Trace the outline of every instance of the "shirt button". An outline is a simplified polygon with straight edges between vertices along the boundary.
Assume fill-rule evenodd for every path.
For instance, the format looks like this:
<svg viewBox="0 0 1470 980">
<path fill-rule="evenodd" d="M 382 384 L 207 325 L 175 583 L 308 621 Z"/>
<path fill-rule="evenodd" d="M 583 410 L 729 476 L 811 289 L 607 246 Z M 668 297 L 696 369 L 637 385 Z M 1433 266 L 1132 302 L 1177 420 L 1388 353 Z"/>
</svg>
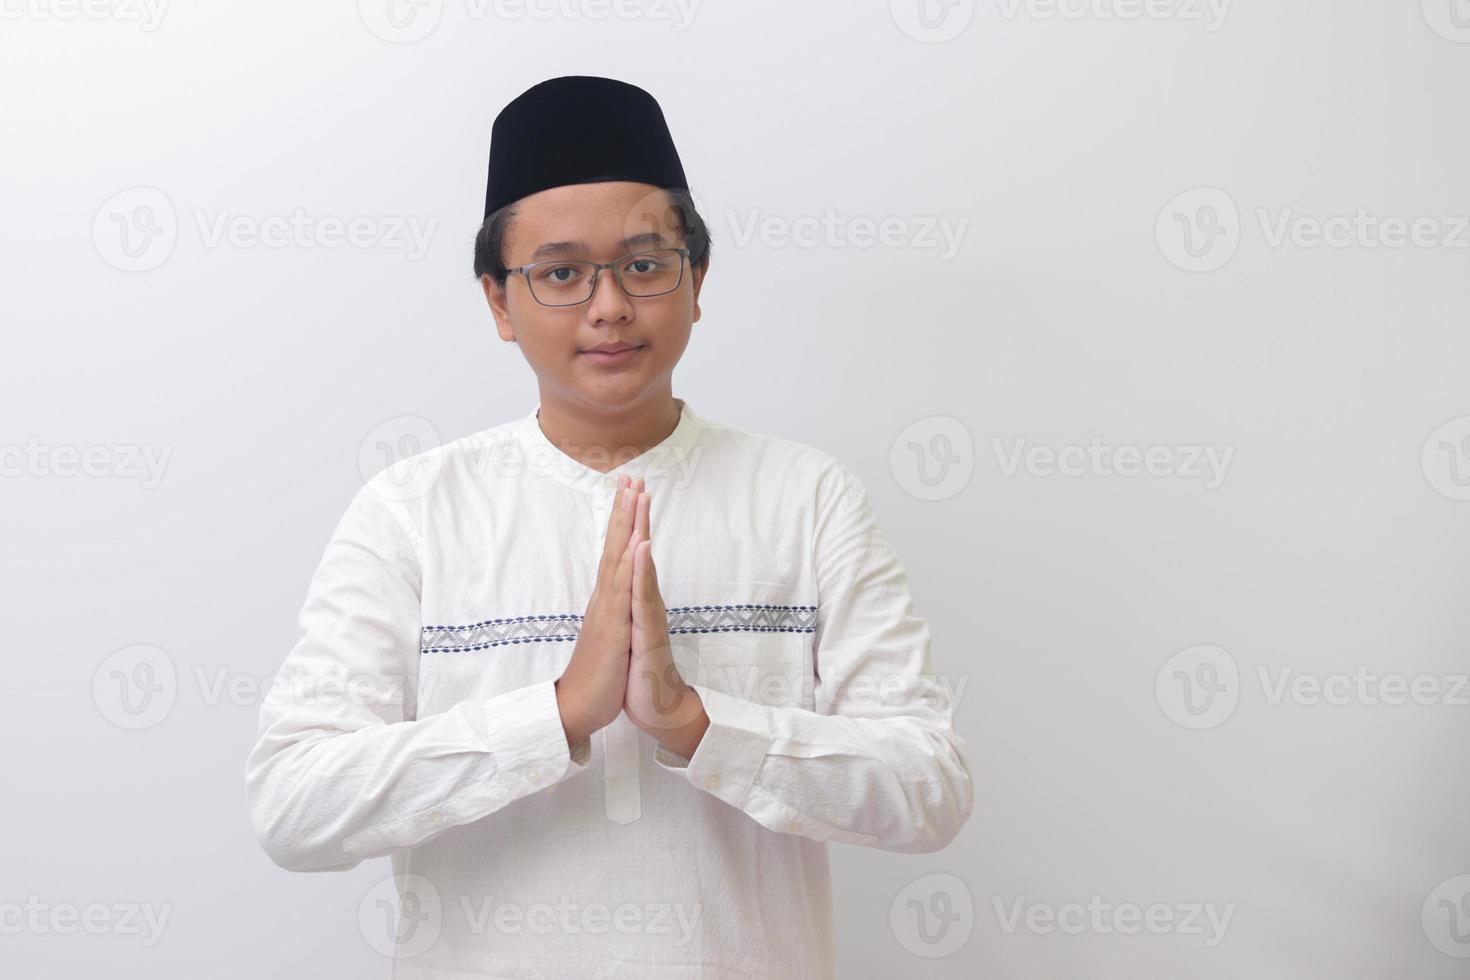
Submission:
<svg viewBox="0 0 1470 980">
<path fill-rule="evenodd" d="M 711 774 L 705 778 L 705 786 L 710 789 L 716 789 L 719 785 L 720 780 L 718 774 Z"/>
<path fill-rule="evenodd" d="M 527 778 L 530 782 L 534 783 L 539 781 L 539 769 L 535 768 L 531 768 L 527 773 Z"/>
<path fill-rule="evenodd" d="M 801 827 L 801 823 L 798 821 L 792 821 L 789 825 L 788 829 L 792 832 L 796 832 L 800 831 Z"/>
<path fill-rule="evenodd" d="M 437 810 L 432 812 L 429 816 L 430 823 L 435 825 L 442 824 L 444 819 L 442 812 Z"/>
</svg>

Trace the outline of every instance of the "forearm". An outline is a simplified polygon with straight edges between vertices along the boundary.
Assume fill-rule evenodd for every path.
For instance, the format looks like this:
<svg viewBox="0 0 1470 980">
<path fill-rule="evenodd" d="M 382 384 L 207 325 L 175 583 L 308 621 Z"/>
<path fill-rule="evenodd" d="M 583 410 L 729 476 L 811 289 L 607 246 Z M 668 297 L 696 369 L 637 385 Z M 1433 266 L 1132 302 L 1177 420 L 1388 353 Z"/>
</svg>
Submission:
<svg viewBox="0 0 1470 980">
<path fill-rule="evenodd" d="M 905 852 L 933 852 L 949 844 L 973 809 L 973 792 L 963 743 L 944 718 L 923 710 L 881 718 L 825 715 L 798 707 L 777 707 L 745 701 L 720 691 L 701 687 L 706 729 L 688 753 L 677 746 L 677 739 L 659 740 L 665 751 L 655 754 L 658 765 L 683 774 L 691 784 L 719 797 L 774 831 Z"/>
<path fill-rule="evenodd" d="M 452 827 L 475 821 L 519 798 L 547 788 L 586 766 L 585 754 L 580 763 L 566 750 L 551 684 L 542 683 L 484 700 L 461 702 L 445 713 L 419 720 L 372 724 L 348 731 L 337 729 L 307 701 L 266 708 L 261 734 L 247 764 L 246 778 L 252 822 L 262 846 L 279 866 L 298 871 L 346 869 L 369 857 L 381 856 L 416 845 Z"/>
</svg>

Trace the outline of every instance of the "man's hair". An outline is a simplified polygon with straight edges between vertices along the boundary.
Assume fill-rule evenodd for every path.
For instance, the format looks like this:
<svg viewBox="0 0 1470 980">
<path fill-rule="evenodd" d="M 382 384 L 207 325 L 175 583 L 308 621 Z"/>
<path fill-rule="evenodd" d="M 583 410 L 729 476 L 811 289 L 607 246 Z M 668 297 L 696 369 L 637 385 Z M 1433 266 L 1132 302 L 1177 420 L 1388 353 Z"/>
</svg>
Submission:
<svg viewBox="0 0 1470 980">
<path fill-rule="evenodd" d="M 474 273 L 477 280 L 488 274 L 500 288 L 504 288 L 508 272 L 503 256 L 503 249 L 509 226 L 516 213 L 516 204 L 512 203 L 500 208 L 485 219 L 476 237 L 474 248 Z M 689 252 L 689 261 L 691 268 L 708 266 L 711 244 L 707 224 L 696 208 L 691 194 L 683 188 L 664 188 L 677 226 Z"/>
</svg>

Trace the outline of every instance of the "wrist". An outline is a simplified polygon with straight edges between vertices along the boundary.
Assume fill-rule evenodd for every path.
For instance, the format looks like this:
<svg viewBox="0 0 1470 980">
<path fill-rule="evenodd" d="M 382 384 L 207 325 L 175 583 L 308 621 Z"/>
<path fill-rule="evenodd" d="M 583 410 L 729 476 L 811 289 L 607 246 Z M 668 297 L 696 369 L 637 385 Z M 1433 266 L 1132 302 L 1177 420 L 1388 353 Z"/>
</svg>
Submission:
<svg viewBox="0 0 1470 980">
<path fill-rule="evenodd" d="M 591 736 L 600 726 L 593 724 L 586 714 L 579 706 L 573 693 L 558 679 L 554 684 L 558 710 L 563 728 L 567 738 L 569 750 L 575 750 L 578 745 L 589 740 Z"/>
<path fill-rule="evenodd" d="M 692 758 L 710 724 L 710 719 L 698 694 L 692 686 L 683 684 L 674 701 L 678 708 L 670 715 L 662 717 L 658 723 L 639 723 L 638 727 L 650 735 L 663 746 L 685 758 Z"/>
</svg>

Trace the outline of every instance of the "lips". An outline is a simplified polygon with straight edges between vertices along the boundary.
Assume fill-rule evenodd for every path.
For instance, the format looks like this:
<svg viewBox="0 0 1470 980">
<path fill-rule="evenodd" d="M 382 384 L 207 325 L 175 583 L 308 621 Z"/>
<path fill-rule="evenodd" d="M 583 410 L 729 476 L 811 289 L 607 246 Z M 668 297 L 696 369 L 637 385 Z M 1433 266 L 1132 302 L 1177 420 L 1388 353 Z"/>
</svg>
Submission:
<svg viewBox="0 0 1470 980">
<path fill-rule="evenodd" d="M 617 367 L 636 360 L 639 353 L 646 348 L 643 344 L 635 345 L 607 343 L 579 352 L 586 362 L 602 367 Z"/>
</svg>

